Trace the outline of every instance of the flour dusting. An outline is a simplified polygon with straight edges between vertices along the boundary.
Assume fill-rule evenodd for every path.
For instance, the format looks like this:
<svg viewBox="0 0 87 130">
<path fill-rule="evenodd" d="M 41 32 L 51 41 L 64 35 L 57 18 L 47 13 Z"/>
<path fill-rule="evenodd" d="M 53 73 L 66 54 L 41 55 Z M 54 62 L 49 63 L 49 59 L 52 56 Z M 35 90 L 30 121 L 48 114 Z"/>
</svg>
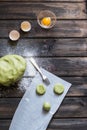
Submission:
<svg viewBox="0 0 87 130">
<path fill-rule="evenodd" d="M 36 74 L 36 70 L 32 64 L 29 60 L 29 59 L 30 58 L 26 59 L 27 65 L 26 70 L 24 76 L 34 77 Z"/>
<path fill-rule="evenodd" d="M 18 84 L 19 88 L 17 89 L 19 89 L 23 92 L 25 92 L 28 88 L 29 87 L 31 82 L 33 78 L 34 77 L 35 77 L 37 71 L 36 70 L 32 64 L 29 60 L 29 58 L 27 58 L 26 61 L 27 65 L 26 70 L 24 74 L 24 76 L 28 76 L 26 78 L 22 78 L 20 82 Z"/>
<path fill-rule="evenodd" d="M 25 92 L 29 87 L 32 80 L 32 78 L 22 78 L 18 83 L 18 89 L 22 91 L 23 92 Z"/>
</svg>

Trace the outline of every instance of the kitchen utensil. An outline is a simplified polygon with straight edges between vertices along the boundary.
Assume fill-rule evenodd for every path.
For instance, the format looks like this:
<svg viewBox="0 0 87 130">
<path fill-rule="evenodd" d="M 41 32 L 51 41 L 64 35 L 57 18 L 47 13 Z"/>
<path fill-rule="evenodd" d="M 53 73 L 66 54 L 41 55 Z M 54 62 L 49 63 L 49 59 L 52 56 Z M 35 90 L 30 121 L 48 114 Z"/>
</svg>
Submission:
<svg viewBox="0 0 87 130">
<path fill-rule="evenodd" d="M 42 72 L 34 59 L 35 58 L 30 58 L 30 60 L 31 62 L 38 71 L 40 74 L 44 82 L 48 85 L 50 84 L 50 82 L 48 78 L 47 79 L 47 75 L 46 77 Z"/>
</svg>

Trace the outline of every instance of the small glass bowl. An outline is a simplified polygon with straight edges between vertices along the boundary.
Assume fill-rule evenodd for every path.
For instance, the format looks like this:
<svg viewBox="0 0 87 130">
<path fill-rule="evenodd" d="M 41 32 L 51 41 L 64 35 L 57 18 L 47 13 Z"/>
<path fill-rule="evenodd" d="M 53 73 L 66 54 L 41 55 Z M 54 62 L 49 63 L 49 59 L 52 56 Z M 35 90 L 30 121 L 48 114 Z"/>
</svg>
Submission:
<svg viewBox="0 0 87 130">
<path fill-rule="evenodd" d="M 9 34 L 9 36 L 10 40 L 15 41 L 17 41 L 20 37 L 20 33 L 16 30 L 12 30 Z"/>
<path fill-rule="evenodd" d="M 56 16 L 52 11 L 46 10 L 42 10 L 44 11 L 41 11 L 37 17 L 37 21 L 39 25 L 43 28 L 48 29 L 52 28 L 56 23 Z M 41 20 L 46 17 L 50 17 L 51 19 L 51 24 L 48 26 L 41 24 Z"/>
<path fill-rule="evenodd" d="M 31 26 L 30 22 L 27 21 L 23 21 L 21 24 L 21 30 L 24 32 L 29 32 L 31 30 Z"/>
</svg>

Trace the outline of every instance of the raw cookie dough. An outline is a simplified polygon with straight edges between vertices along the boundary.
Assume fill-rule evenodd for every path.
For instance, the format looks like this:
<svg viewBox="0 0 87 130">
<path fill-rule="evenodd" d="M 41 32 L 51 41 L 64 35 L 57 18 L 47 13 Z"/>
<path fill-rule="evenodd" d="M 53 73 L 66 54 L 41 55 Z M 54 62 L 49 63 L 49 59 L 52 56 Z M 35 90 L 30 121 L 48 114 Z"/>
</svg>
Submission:
<svg viewBox="0 0 87 130">
<path fill-rule="evenodd" d="M 26 67 L 26 62 L 24 58 L 18 55 L 7 55 L 1 58 L 0 59 L 0 84 L 4 86 L 11 86 L 9 85 L 13 84 L 21 78 L 22 78 L 23 75 L 25 71 Z"/>
<path fill-rule="evenodd" d="M 37 86 L 36 89 L 36 93 L 39 95 L 43 95 L 46 91 L 45 87 L 43 87 L 45 86 L 41 84 Z"/>
<path fill-rule="evenodd" d="M 49 111 L 51 108 L 51 106 L 49 102 L 44 102 L 43 107 L 43 108 L 45 111 Z"/>
<path fill-rule="evenodd" d="M 55 84 L 53 90 L 55 91 L 53 92 L 59 95 L 63 93 L 64 91 L 64 86 L 63 85 L 58 83 L 59 84 Z"/>
</svg>

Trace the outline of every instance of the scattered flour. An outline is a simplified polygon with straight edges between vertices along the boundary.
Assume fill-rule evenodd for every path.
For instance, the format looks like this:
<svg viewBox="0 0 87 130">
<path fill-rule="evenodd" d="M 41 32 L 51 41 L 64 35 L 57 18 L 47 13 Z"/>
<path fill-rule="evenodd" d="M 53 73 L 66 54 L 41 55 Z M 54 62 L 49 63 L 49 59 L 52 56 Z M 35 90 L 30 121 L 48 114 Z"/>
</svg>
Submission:
<svg viewBox="0 0 87 130">
<path fill-rule="evenodd" d="M 24 77 L 26 78 L 22 78 L 20 82 L 18 84 L 18 89 L 19 89 L 23 92 L 25 92 L 28 88 L 29 87 L 31 82 L 33 78 L 36 74 L 37 71 L 36 70 L 32 64 L 29 60 L 29 58 L 26 59 L 27 65 L 26 70 L 24 74 Z"/>
<path fill-rule="evenodd" d="M 22 78 L 18 83 L 18 89 L 22 91 L 23 92 L 25 92 L 29 87 L 32 80 L 32 78 Z"/>
<path fill-rule="evenodd" d="M 27 66 L 24 76 L 34 77 L 36 74 L 36 69 L 35 68 L 29 60 L 29 57 L 27 60 L 26 58 Z"/>
</svg>

